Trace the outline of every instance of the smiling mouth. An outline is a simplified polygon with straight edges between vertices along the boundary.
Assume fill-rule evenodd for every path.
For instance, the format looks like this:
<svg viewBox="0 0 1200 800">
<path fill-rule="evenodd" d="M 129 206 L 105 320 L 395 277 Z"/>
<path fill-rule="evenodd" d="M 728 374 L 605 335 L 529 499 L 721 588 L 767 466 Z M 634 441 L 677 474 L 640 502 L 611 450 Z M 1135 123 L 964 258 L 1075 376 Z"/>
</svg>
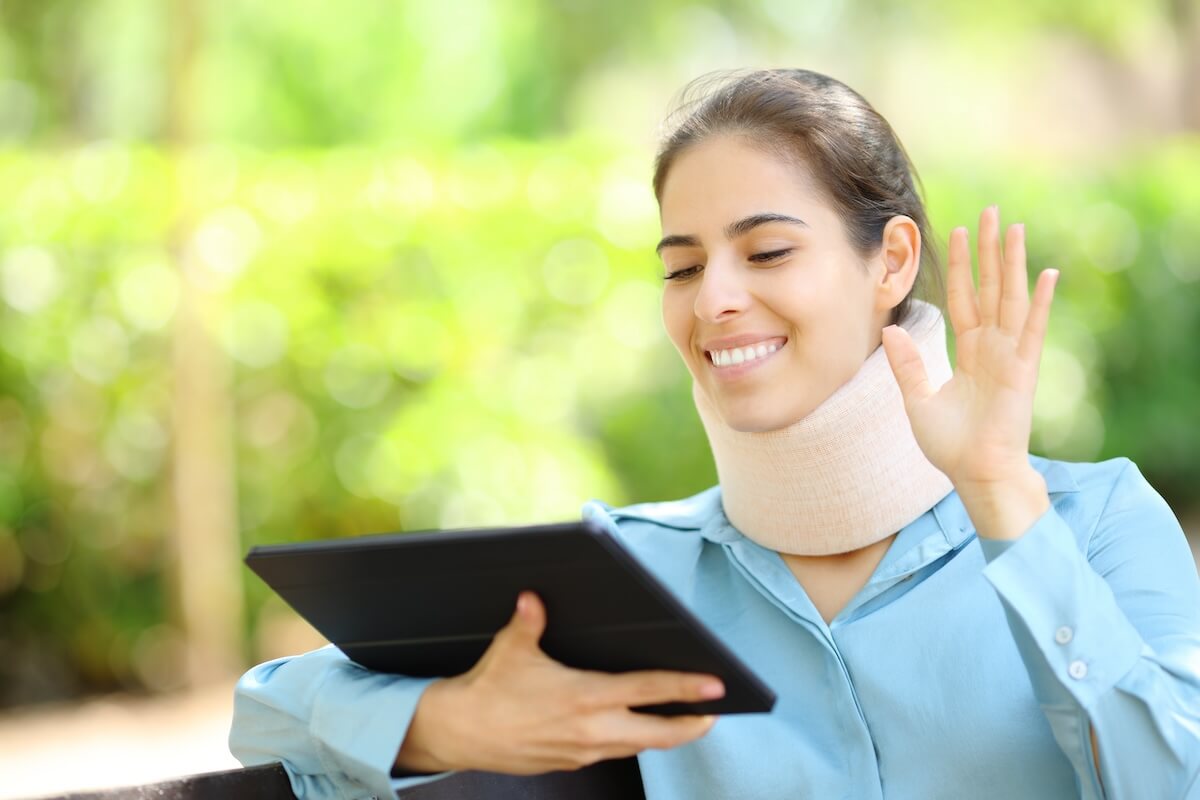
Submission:
<svg viewBox="0 0 1200 800">
<path fill-rule="evenodd" d="M 747 346 L 714 351 L 705 351 L 706 360 L 718 370 L 753 364 L 768 358 L 784 346 L 787 342 L 787 338 L 773 338 Z"/>
</svg>

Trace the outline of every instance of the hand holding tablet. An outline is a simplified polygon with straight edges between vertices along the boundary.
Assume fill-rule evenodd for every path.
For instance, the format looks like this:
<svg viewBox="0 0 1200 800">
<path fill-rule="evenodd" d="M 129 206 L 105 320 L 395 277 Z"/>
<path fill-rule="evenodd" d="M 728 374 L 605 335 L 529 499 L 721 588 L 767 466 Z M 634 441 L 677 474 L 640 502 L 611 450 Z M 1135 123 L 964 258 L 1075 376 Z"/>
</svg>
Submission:
<svg viewBox="0 0 1200 800">
<path fill-rule="evenodd" d="M 719 677 L 726 685 L 726 696 L 716 701 L 649 705 L 641 709 L 661 714 L 745 713 L 770 711 L 776 696 L 763 682 L 598 522 L 583 521 L 545 525 L 385 534 L 252 548 L 245 562 L 306 620 L 357 663 L 374 670 L 416 676 L 454 676 L 472 669 L 513 613 L 516 598 L 522 590 L 534 591 L 545 605 L 548 625 L 539 645 L 547 655 L 568 667 L 616 673 L 650 669 L 703 673 Z"/>
<path fill-rule="evenodd" d="M 647 703 L 692 702 L 719 697 L 724 688 L 711 676 L 665 671 L 634 671 L 616 675 L 567 667 L 548 657 L 537 644 L 546 624 L 545 608 L 534 593 L 524 592 L 522 607 L 496 636 L 482 658 L 468 673 L 432 683 L 421 698 L 394 765 L 398 771 L 425 773 L 463 768 L 520 775 L 581 768 L 601 760 L 629 757 L 649 747 L 665 749 L 681 745 L 707 734 L 717 717 L 686 715 L 668 717 L 631 711 L 630 706 Z M 715 683 L 719 693 L 705 692 L 707 685 Z"/>
<path fill-rule="evenodd" d="M 360 536 L 354 538 L 252 548 L 245 562 L 292 606 L 353 661 L 375 671 L 452 679 L 433 683 L 426 691 L 396 766 L 423 771 L 459 768 L 543 771 L 570 767 L 544 765 L 627 756 L 649 747 L 669 747 L 702 735 L 712 723 L 696 715 L 770 711 L 776 695 L 599 523 L 586 520 L 562 524 Z M 723 696 L 707 699 L 700 688 L 715 676 L 725 687 Z M 514 613 L 515 599 L 525 591 L 531 617 Z"/>
</svg>

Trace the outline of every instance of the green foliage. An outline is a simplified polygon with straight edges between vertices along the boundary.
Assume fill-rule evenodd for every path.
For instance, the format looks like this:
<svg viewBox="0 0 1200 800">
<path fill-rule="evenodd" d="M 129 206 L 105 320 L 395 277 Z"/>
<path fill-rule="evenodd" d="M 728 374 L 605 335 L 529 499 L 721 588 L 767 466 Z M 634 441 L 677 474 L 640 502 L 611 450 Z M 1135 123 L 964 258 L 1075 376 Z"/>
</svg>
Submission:
<svg viewBox="0 0 1200 800">
<path fill-rule="evenodd" d="M 618 503 L 679 497 L 712 485 L 716 476 L 690 396 L 690 379 L 661 329 L 649 147 L 602 144 L 570 133 L 581 128 L 641 138 L 647 110 L 687 79 L 720 65 L 825 67 L 857 87 L 880 87 L 880 101 L 927 109 L 931 125 L 985 105 L 969 95 L 979 74 L 1005 74 L 1043 40 L 1079 50 L 1118 87 L 1135 85 L 1135 50 L 1157 47 L 1156 30 L 1183 30 L 1186 5 L 1078 0 L 983 6 L 976 3 L 598 2 L 364 0 L 354 3 L 173 0 L 0 0 L 0 147 L 0 224 L 0 653 L 0 706 L 112 686 L 168 688 L 180 662 L 171 576 L 183 566 L 173 551 L 172 436 L 180 376 L 173 361 L 181 302 L 195 302 L 220 356 L 212 378 L 229 382 L 241 546 L 378 531 L 571 518 L 591 496 Z M 1121 155 L 1106 170 L 1038 164 L 1023 151 L 1009 164 L 920 163 L 941 248 L 951 226 L 974 224 L 981 207 L 999 201 L 1003 220 L 1027 222 L 1031 269 L 1062 268 L 1036 406 L 1034 452 L 1081 461 L 1128 454 L 1177 507 L 1200 478 L 1199 351 L 1189 345 L 1200 327 L 1200 143 L 1185 138 L 1150 153 Z M 936 65 L 972 63 L 963 83 L 924 87 L 908 54 L 921 52 Z M 249 643 L 260 635 L 272 603 L 260 582 L 246 574 Z M 942 134 L 922 140 L 928 152 L 979 150 L 970 126 L 964 144 Z"/>
<path fill-rule="evenodd" d="M 204 148 L 179 154 L 110 145 L 54 154 L 11 151 L 0 156 L 0 480 L 0 642 L 33 654 L 24 663 L 54 665 L 82 687 L 153 685 L 173 616 L 163 580 L 176 567 L 170 546 L 171 335 L 182 293 L 204 298 L 212 312 L 206 327 L 230 364 L 242 546 L 369 532 L 572 518 L 588 497 L 620 503 L 685 496 L 714 483 L 716 475 L 690 399 L 689 380 L 657 316 L 661 269 L 651 251 L 658 223 L 643 171 L 619 154 L 581 140 L 541 146 L 498 141 L 456 153 L 347 149 L 270 154 Z M 974 222 L 984 204 L 1000 202 L 1003 221 L 1027 222 L 1031 269 L 1062 268 L 1039 390 L 1033 450 L 1079 461 L 1128 454 L 1178 504 L 1200 477 L 1195 401 L 1200 394 L 1200 357 L 1190 343 L 1200 332 L 1200 142 L 1182 142 L 1088 175 L 997 165 L 986 171 L 944 168 L 924 175 L 936 230 Z M 267 592 L 247 577 L 252 624 Z M 9 674 L 3 684 L 29 686 L 29 676 Z M 181 230 L 171 224 L 175 212 L 192 221 Z"/>
<path fill-rule="evenodd" d="M 1082 175 L 1076 170 L 1050 166 L 1031 169 L 1015 163 L 990 165 L 986 171 L 962 166 L 927 178 L 934 226 L 945 232 L 955 225 L 969 225 L 974 242 L 978 210 L 999 201 L 1002 223 L 1025 221 L 1031 278 L 1050 266 L 1061 270 L 1039 381 L 1032 449 L 1056 457 L 1082 461 L 1124 454 L 1136 460 L 1150 479 L 1178 508 L 1196 504 L 1190 489 L 1200 475 L 1200 459 L 1196 459 L 1197 399 L 1200 395 L 1200 352 L 1187 343 L 1200 334 L 1200 233 L 1200 192 L 1192 177 L 1200 172 L 1197 139 L 1181 139 Z"/>
</svg>

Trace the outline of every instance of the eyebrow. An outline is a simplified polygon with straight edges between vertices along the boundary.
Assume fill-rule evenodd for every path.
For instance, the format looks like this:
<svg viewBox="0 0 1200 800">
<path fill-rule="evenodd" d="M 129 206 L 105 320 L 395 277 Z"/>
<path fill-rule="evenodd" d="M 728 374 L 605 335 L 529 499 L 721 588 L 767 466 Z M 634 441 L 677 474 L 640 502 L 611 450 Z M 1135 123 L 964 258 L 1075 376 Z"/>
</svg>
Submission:
<svg viewBox="0 0 1200 800">
<path fill-rule="evenodd" d="M 730 240 L 742 236 L 757 227 L 768 223 L 781 222 L 808 228 L 808 224 L 802 220 L 788 215 L 768 212 L 751 215 L 731 223 L 725 227 L 725 237 Z M 699 246 L 699 239 L 693 235 L 668 235 L 659 242 L 654 251 L 659 255 L 664 248 L 679 246 Z"/>
</svg>

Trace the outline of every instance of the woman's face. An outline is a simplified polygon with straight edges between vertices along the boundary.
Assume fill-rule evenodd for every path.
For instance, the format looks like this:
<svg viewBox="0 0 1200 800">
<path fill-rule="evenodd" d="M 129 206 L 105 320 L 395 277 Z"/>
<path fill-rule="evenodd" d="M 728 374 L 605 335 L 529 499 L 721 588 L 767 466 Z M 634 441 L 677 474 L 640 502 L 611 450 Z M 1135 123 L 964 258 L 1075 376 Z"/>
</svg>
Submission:
<svg viewBox="0 0 1200 800">
<path fill-rule="evenodd" d="M 662 302 L 663 324 L 700 390 L 706 393 L 728 426 L 741 431 L 768 431 L 788 426 L 811 412 L 854 375 L 879 344 L 890 310 L 904 298 L 915 274 L 912 263 L 902 270 L 883 266 L 904 248 L 882 249 L 880 256 L 863 263 L 848 243 L 838 214 L 822 199 L 806 171 L 752 147 L 739 138 L 723 135 L 711 137 L 684 151 L 672 164 L 662 190 L 660 214 L 664 238 L 659 248 L 666 276 Z M 919 262 L 919 232 L 907 217 L 895 217 L 884 234 L 894 236 L 892 222 L 907 221 L 902 237 L 916 236 L 915 257 Z"/>
</svg>

